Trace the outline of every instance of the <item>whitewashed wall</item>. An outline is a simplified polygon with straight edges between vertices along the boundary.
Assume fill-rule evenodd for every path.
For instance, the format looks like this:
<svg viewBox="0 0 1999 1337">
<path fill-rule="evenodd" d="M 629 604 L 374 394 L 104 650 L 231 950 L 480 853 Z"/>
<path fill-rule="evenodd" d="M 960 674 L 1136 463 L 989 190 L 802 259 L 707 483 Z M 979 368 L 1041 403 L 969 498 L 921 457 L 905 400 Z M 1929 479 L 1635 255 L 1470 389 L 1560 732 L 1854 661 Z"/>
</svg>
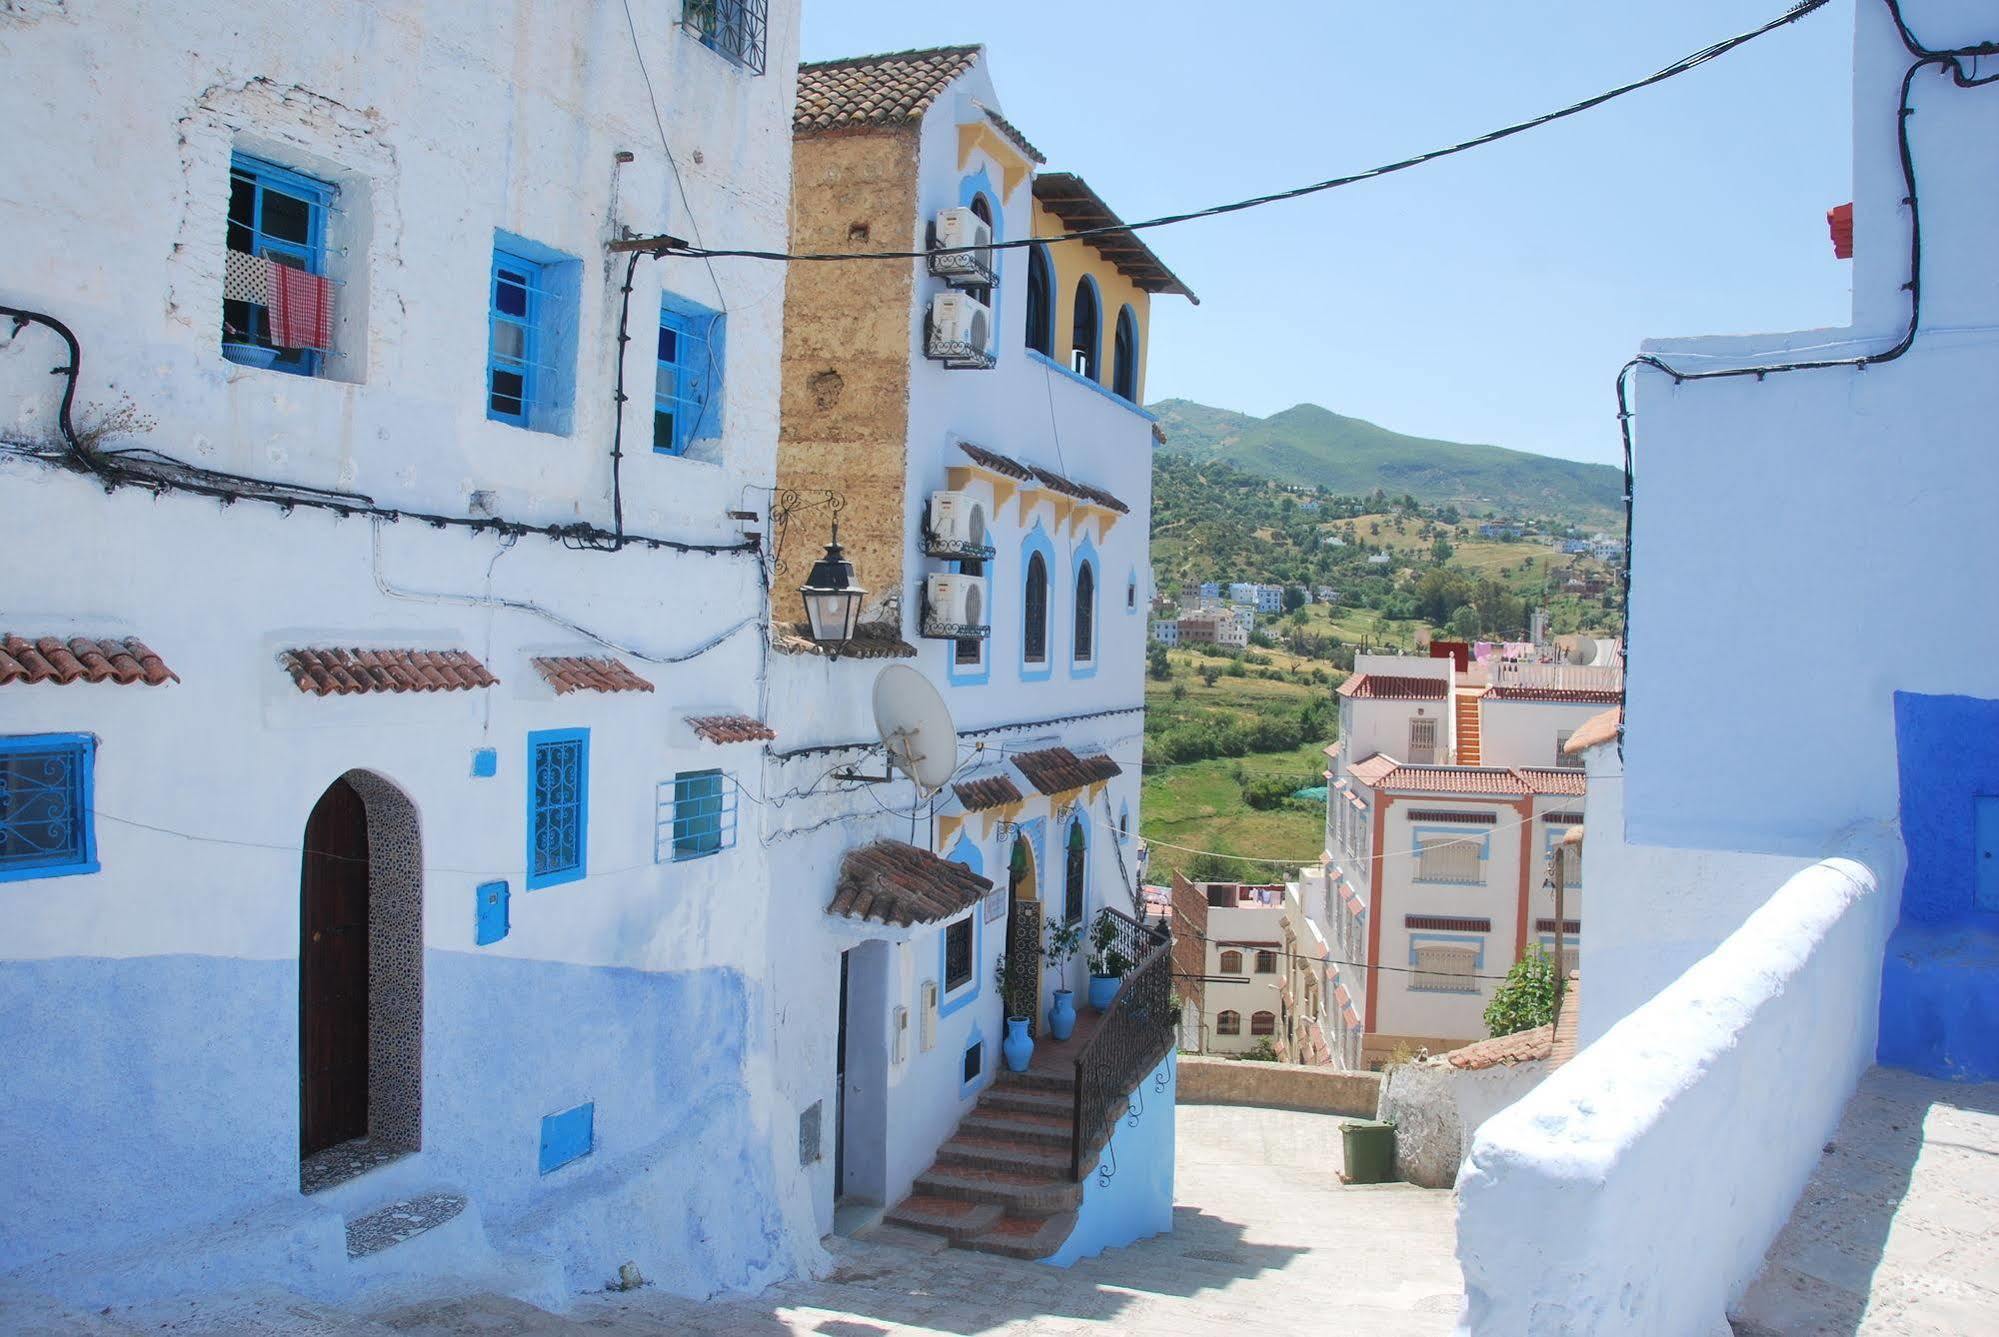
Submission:
<svg viewBox="0 0 1999 1337">
<path fill-rule="evenodd" d="M 1560 759 L 1556 743 L 1559 734 L 1570 733 L 1607 708 L 1602 704 L 1495 700 L 1488 696 L 1482 700 L 1480 712 L 1480 764 L 1487 766 L 1555 767 Z"/>
</svg>

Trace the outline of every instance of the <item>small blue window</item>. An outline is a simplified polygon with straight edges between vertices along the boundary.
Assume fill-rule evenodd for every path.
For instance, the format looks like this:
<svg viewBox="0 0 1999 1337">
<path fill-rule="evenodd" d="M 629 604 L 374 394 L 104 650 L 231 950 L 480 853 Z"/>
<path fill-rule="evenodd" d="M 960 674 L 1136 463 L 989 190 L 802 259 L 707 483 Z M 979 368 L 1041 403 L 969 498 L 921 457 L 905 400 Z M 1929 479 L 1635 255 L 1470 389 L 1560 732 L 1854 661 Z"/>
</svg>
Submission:
<svg viewBox="0 0 1999 1337">
<path fill-rule="evenodd" d="M 539 731 L 529 735 L 527 887 L 531 890 L 581 879 L 585 876 L 588 796 L 588 730 Z"/>
<path fill-rule="evenodd" d="M 273 343 L 269 269 L 251 262 L 266 261 L 320 275 L 326 274 L 326 221 L 336 190 L 331 185 L 250 156 L 235 153 L 231 160 L 221 339 L 223 356 L 232 362 L 310 376 L 319 374 L 322 353 L 310 348 L 281 347 Z"/>
<path fill-rule="evenodd" d="M 545 1175 L 574 1161 L 590 1155 L 594 1147 L 594 1102 L 587 1102 L 558 1113 L 545 1116 L 541 1122 L 539 1157 L 539 1172 Z"/>
<path fill-rule="evenodd" d="M 692 441 L 719 438 L 721 431 L 722 368 L 724 315 L 668 293 L 663 296 L 657 347 L 653 448 L 660 454 L 682 455 Z"/>
<path fill-rule="evenodd" d="M 93 815 L 93 774 L 95 739 L 82 733 L 0 737 L 0 881 L 72 875 L 97 871 Z"/>
<path fill-rule="evenodd" d="M 725 773 L 719 770 L 678 773 L 673 782 L 672 811 L 672 859 L 677 860 L 700 858 L 734 846 L 736 833 L 736 799 L 734 787 Z"/>
<path fill-rule="evenodd" d="M 483 946 L 502 940 L 510 933 L 510 885 L 504 880 L 484 883 L 476 887 L 476 943 Z"/>
<path fill-rule="evenodd" d="M 541 265 L 495 248 L 491 276 L 488 384 L 488 418 L 529 427 L 536 396 L 542 338 L 540 326 L 547 291 Z"/>
</svg>

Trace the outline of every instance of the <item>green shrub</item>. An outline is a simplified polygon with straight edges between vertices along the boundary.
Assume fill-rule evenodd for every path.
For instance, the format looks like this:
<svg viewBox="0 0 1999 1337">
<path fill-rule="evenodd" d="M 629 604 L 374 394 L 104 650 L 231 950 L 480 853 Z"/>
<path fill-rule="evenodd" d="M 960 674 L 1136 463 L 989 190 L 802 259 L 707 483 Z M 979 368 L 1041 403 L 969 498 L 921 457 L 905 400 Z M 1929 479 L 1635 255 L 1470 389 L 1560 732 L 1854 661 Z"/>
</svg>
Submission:
<svg viewBox="0 0 1999 1337">
<path fill-rule="evenodd" d="M 1536 943 L 1523 958 L 1512 966 L 1484 1013 L 1484 1020 L 1493 1038 L 1552 1024 L 1555 1018 L 1558 976 L 1554 961 Z"/>
</svg>

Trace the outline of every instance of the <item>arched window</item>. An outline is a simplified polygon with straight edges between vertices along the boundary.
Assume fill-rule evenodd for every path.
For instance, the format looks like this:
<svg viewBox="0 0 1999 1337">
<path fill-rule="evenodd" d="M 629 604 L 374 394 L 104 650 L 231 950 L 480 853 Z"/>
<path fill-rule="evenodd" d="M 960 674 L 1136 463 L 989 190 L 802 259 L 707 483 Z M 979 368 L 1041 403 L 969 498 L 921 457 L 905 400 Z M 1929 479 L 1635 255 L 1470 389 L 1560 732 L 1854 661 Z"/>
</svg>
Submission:
<svg viewBox="0 0 1999 1337">
<path fill-rule="evenodd" d="M 1091 381 L 1100 381 L 1100 358 L 1101 314 L 1095 284 L 1087 275 L 1078 280 L 1074 296 L 1070 369 Z"/>
<path fill-rule="evenodd" d="M 1048 576 L 1046 563 L 1039 552 L 1031 555 L 1027 565 L 1024 588 L 1024 659 L 1031 664 L 1041 664 L 1047 661 L 1048 620 Z"/>
<path fill-rule="evenodd" d="M 1114 393 L 1135 403 L 1138 395 L 1138 335 L 1135 318 L 1131 306 L 1127 305 L 1120 310 L 1115 329 L 1114 343 L 1112 388 Z"/>
<path fill-rule="evenodd" d="M 1026 346 L 1052 358 L 1054 353 L 1053 314 L 1053 281 L 1050 263 L 1044 249 L 1038 245 L 1028 248 L 1028 276 L 1026 306 Z"/>
<path fill-rule="evenodd" d="M 1225 950 L 1220 954 L 1219 973 L 1226 975 L 1238 975 L 1243 973 L 1243 961 L 1242 952 L 1235 950 Z"/>
<path fill-rule="evenodd" d="M 1121 811 L 1119 823 L 1119 837 L 1121 843 L 1129 839 L 1130 827 L 1130 816 L 1128 807 Z"/>
<path fill-rule="evenodd" d="M 1066 846 L 1065 877 L 1065 921 L 1078 924 L 1084 916 L 1085 906 L 1086 843 L 1082 824 L 1079 820 L 1071 824 Z"/>
<path fill-rule="evenodd" d="M 969 206 L 971 212 L 992 230 L 994 226 L 993 210 L 985 194 L 975 194 Z M 973 298 L 988 307 L 992 306 L 992 291 L 990 287 L 981 285 L 967 290 Z M 981 257 L 988 266 L 996 267 L 998 252 L 989 250 Z M 995 228 L 994 235 L 998 236 Z"/>
<path fill-rule="evenodd" d="M 1223 1011 L 1217 1015 L 1216 1024 L 1216 1034 L 1223 1036 L 1237 1036 L 1241 1034 L 1241 1021 L 1240 1014 L 1234 1011 Z"/>
<path fill-rule="evenodd" d="M 1092 563 L 1085 561 L 1079 566 L 1076 579 L 1074 621 L 1074 658 L 1081 663 L 1093 660 L 1094 604 L 1094 591 L 1095 581 Z"/>
<path fill-rule="evenodd" d="M 1274 1036 L 1276 1023 L 1275 1014 L 1267 1011 L 1260 1011 L 1253 1014 L 1251 1021 L 1251 1036 Z"/>
<path fill-rule="evenodd" d="M 1277 955 L 1274 951 L 1266 950 L 1259 950 L 1256 954 L 1256 972 L 1260 974 L 1272 974 L 1277 972 Z"/>
</svg>

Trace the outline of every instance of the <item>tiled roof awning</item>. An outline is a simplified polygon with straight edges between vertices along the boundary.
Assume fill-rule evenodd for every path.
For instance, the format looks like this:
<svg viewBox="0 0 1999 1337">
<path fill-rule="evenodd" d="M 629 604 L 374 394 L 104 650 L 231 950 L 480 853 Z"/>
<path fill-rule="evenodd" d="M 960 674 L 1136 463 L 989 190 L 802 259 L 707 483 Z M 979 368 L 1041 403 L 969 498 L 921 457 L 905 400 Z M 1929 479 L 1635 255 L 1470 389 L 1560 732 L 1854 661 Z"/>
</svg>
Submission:
<svg viewBox="0 0 1999 1337">
<path fill-rule="evenodd" d="M 938 922 L 974 906 L 993 888 L 993 883 L 961 864 L 900 841 L 883 839 L 848 852 L 842 860 L 834 896 L 827 908 L 828 914 L 901 926 Z"/>
<path fill-rule="evenodd" d="M 793 131 L 800 134 L 852 126 L 897 124 L 920 118 L 952 81 L 972 66 L 980 52 L 979 46 L 953 46 L 869 55 L 799 65 Z"/>
<path fill-rule="evenodd" d="M 158 685 L 181 680 L 150 648 L 136 638 L 110 639 L 40 637 L 33 640 L 11 633 L 0 638 L 0 684 L 50 682 L 62 685 L 78 682 Z"/>
<path fill-rule="evenodd" d="M 1463 1070 L 1480 1070 L 1492 1067 L 1547 1059 L 1553 1047 L 1555 1028 L 1552 1024 L 1533 1029 L 1477 1042 L 1449 1052 L 1440 1057 L 1451 1066 Z"/>
<path fill-rule="evenodd" d="M 1405 700 L 1444 700 L 1448 693 L 1449 685 L 1442 677 L 1399 676 L 1364 673 L 1349 677 L 1337 690 L 1339 695 L 1354 699 Z"/>
<path fill-rule="evenodd" d="M 954 785 L 954 792 L 965 810 L 977 812 L 1021 802 L 1025 797 L 1010 777 L 1002 775 L 974 779 Z"/>
<path fill-rule="evenodd" d="M 1622 724 L 1622 712 L 1621 705 L 1588 718 L 1570 737 L 1564 749 L 1568 754 L 1580 754 L 1589 748 L 1612 741 L 1618 737 Z"/>
<path fill-rule="evenodd" d="M 1613 706 L 1621 704 L 1624 695 L 1621 690 L 1605 688 L 1576 688 L 1506 685 L 1496 685 L 1487 690 L 1486 699 L 1497 701 L 1522 701 L 1604 705 Z"/>
<path fill-rule="evenodd" d="M 1010 142 L 1037 165 L 1046 164 L 1047 158 L 1025 136 L 1016 126 L 995 109 L 975 102 L 981 111 Z"/>
<path fill-rule="evenodd" d="M 1008 456 L 962 440 L 959 444 L 960 450 L 976 464 L 993 472 L 1018 480 L 1025 480 L 1033 475 L 1033 470 L 1028 466 Z"/>
<path fill-rule="evenodd" d="M 1536 920 L 1536 933 L 1554 933 L 1556 928 L 1556 921 L 1552 918 L 1541 918 Z M 1568 935 L 1578 935 L 1581 931 L 1580 919 L 1563 919 L 1562 924 L 1562 932 Z"/>
<path fill-rule="evenodd" d="M 470 653 L 462 650 L 432 651 L 405 649 L 380 650 L 327 648 L 302 648 L 283 651 L 279 661 L 302 691 L 321 696 L 393 692 L 434 692 L 467 690 L 495 685 L 500 681 Z"/>
<path fill-rule="evenodd" d="M 958 447 L 976 465 L 1007 478 L 1023 481 L 1032 478 L 1053 491 L 1123 514 L 1129 514 L 1129 507 L 1114 495 L 1091 484 L 1081 483 L 1043 467 L 1024 463 L 1011 457 L 962 440 Z"/>
<path fill-rule="evenodd" d="M 713 716 L 688 717 L 686 722 L 699 736 L 710 742 L 721 744 L 768 740 L 775 740 L 776 732 L 761 720 L 746 715 L 718 715 Z"/>
<path fill-rule="evenodd" d="M 1080 757 L 1066 748 L 1057 747 L 1015 754 L 1011 760 L 1040 794 L 1053 796 L 1122 774 L 1121 767 L 1106 754 L 1093 754 Z"/>
<path fill-rule="evenodd" d="M 854 637 L 837 651 L 840 658 L 865 659 L 908 658 L 917 655 L 917 649 L 902 638 L 899 627 L 892 623 L 876 621 L 858 623 Z M 772 648 L 780 653 L 828 655 L 832 652 L 810 639 L 808 624 L 800 623 L 775 623 L 772 630 Z"/>
<path fill-rule="evenodd" d="M 1033 187 L 1034 198 L 1059 219 L 1066 232 L 1103 228 L 1110 229 L 1088 238 L 1087 242 L 1144 292 L 1178 294 L 1198 305 L 1199 298 L 1176 277 L 1144 242 L 1137 237 L 1083 179 L 1069 172 L 1037 174 Z"/>
<path fill-rule="evenodd" d="M 612 692 L 654 692 L 654 685 L 637 674 L 621 661 L 610 657 L 535 657 L 530 663 L 558 695 L 579 691 Z"/>
</svg>

